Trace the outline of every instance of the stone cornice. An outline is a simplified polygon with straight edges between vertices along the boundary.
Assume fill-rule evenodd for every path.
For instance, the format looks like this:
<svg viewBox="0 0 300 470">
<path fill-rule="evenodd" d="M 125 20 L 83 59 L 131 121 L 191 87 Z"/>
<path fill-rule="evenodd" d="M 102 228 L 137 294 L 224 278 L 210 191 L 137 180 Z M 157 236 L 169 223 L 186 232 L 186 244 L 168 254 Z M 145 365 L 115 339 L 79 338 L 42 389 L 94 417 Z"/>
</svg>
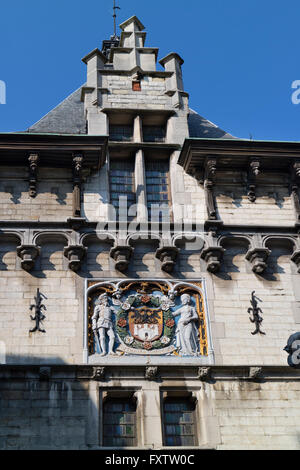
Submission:
<svg viewBox="0 0 300 470">
<path fill-rule="evenodd" d="M 251 162 L 256 158 L 261 163 L 262 171 L 269 170 L 290 171 L 291 164 L 300 158 L 300 142 L 285 142 L 255 141 L 232 139 L 204 139 L 195 138 L 191 139 L 186 139 L 178 162 L 184 169 L 188 173 L 193 175 L 196 172 L 203 171 L 206 159 L 209 156 L 216 158 L 218 162 L 218 168 L 222 169 L 239 170 L 243 169 L 247 171 Z"/>
<path fill-rule="evenodd" d="M 30 154 L 39 154 L 39 167 L 49 166 L 53 168 L 72 168 L 73 153 L 82 153 L 84 156 L 83 168 L 100 169 L 105 162 L 108 136 L 102 136 L 59 134 L 11 133 L 0 134 L 0 165 L 17 166 L 27 166 L 28 162 L 28 158 Z"/>
<path fill-rule="evenodd" d="M 248 365 L 232 366 L 216 366 L 204 366 L 210 370 L 205 381 L 212 383 L 220 381 L 259 382 L 280 381 L 284 380 L 295 381 L 300 380 L 300 370 L 294 369 L 288 366 Z M 0 380 L 8 380 L 12 379 L 27 380 L 40 380 L 40 371 L 41 367 L 51 369 L 51 380 L 61 380 L 65 379 L 84 380 L 94 380 L 95 368 L 101 366 L 101 359 L 97 365 L 67 365 L 49 364 L 37 365 L 31 364 L 17 365 L 13 364 L 5 365 L 0 365 Z M 167 364 L 166 358 L 166 365 L 160 364 L 158 365 L 160 380 L 164 381 L 175 380 L 194 380 L 198 382 L 200 388 L 203 376 L 199 373 L 203 366 L 181 366 L 174 363 L 173 365 Z M 122 378 L 130 380 L 139 380 L 144 379 L 147 362 L 145 357 L 145 365 L 109 365 L 105 364 L 106 380 L 117 378 Z"/>
</svg>

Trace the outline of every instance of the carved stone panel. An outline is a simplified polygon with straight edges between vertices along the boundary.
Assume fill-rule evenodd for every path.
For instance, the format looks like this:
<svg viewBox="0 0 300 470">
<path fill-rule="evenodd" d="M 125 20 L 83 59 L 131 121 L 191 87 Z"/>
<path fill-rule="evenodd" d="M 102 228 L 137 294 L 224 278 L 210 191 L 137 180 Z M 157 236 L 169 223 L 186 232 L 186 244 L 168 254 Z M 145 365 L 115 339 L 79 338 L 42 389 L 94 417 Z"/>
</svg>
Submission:
<svg viewBox="0 0 300 470">
<path fill-rule="evenodd" d="M 125 280 L 117 282 L 94 282 L 88 283 L 87 306 L 87 320 L 88 352 L 90 356 L 180 356 L 193 357 L 208 356 L 207 314 L 206 310 L 205 293 L 201 282 L 192 284 L 184 282 L 168 281 L 150 281 Z"/>
</svg>

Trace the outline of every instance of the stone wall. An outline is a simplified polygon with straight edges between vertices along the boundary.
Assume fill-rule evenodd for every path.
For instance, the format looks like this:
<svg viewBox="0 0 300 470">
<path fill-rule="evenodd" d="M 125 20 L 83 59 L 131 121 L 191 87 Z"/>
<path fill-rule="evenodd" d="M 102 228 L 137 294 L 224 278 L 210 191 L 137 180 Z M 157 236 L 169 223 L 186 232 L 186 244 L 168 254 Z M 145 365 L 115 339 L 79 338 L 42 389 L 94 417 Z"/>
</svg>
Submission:
<svg viewBox="0 0 300 470">
<path fill-rule="evenodd" d="M 0 371 L 0 449 L 100 449 L 101 436 L 100 419 L 102 411 L 101 394 L 108 390 L 135 390 L 137 398 L 137 412 L 138 448 L 163 449 L 162 416 L 161 411 L 164 391 L 176 391 L 179 397 L 181 392 L 191 391 L 196 400 L 195 416 L 196 420 L 197 448 L 225 450 L 234 449 L 289 449 L 299 450 L 300 385 L 299 374 L 293 372 L 288 368 L 264 368 L 262 380 L 249 380 L 247 368 L 241 369 L 228 368 L 211 370 L 212 380 L 202 382 L 197 379 L 197 370 L 193 368 L 185 369 L 159 368 L 159 380 L 147 381 L 144 377 L 144 368 L 106 368 L 106 377 L 100 381 L 93 380 L 94 368 L 65 366 L 42 369 L 35 367 L 15 367 L 1 366 Z"/>
<path fill-rule="evenodd" d="M 141 81 L 141 91 L 139 92 L 132 90 L 132 76 L 123 75 L 123 76 L 112 75 L 112 76 L 107 77 L 107 83 L 110 93 L 107 98 L 107 104 L 113 108 L 132 108 L 136 109 L 149 107 L 153 110 L 158 109 L 165 109 L 166 107 L 170 107 L 171 102 L 169 97 L 165 95 L 166 87 L 164 78 L 145 76 Z"/>
<path fill-rule="evenodd" d="M 84 288 L 84 279 L 151 278 L 187 279 L 191 281 L 202 278 L 206 280 L 208 302 L 216 364 L 239 365 L 256 364 L 267 365 L 286 364 L 287 355 L 283 350 L 290 335 L 298 330 L 299 316 L 299 294 L 297 289 L 299 275 L 294 264 L 290 259 L 292 250 L 275 241 L 270 243 L 271 253 L 267 270 L 263 275 L 256 275 L 252 272 L 250 263 L 244 258 L 248 248 L 246 244 L 229 241 L 223 245 L 226 249 L 220 272 L 212 275 L 206 271 L 206 262 L 200 258 L 201 249 L 194 251 L 185 248 L 184 244 L 179 245 L 180 251 L 174 273 L 169 276 L 161 270 L 161 262 L 154 256 L 159 243 L 154 240 L 150 242 L 142 241 L 134 243 L 135 252 L 130 262 L 127 275 L 114 270 L 114 262 L 110 256 L 111 243 L 102 242 L 95 238 L 86 239 L 87 255 L 78 273 L 72 272 L 68 267 L 68 260 L 63 254 L 64 247 L 69 243 L 57 235 L 57 239 L 40 239 L 41 252 L 32 271 L 28 273 L 22 269 L 16 253 L 17 241 L 0 242 L 0 341 L 5 342 L 7 358 L 13 355 L 17 362 L 22 362 L 24 352 L 30 363 L 38 360 L 43 362 L 59 360 L 68 363 L 81 363 L 83 346 Z M 28 333 L 35 323 L 30 320 L 30 306 L 34 303 L 37 287 L 47 298 L 44 302 L 47 308 L 45 320 L 43 326 L 47 333 Z M 251 335 L 256 326 L 250 322 L 248 311 L 252 291 L 256 292 L 262 312 L 263 321 L 260 328 L 266 335 Z"/>
<path fill-rule="evenodd" d="M 11 169 L 7 168 L 1 169 L 0 192 L 0 216 L 1 220 L 17 220 L 40 221 L 63 221 L 72 216 L 72 190 L 71 173 L 64 170 L 40 169 L 39 174 L 39 179 L 37 185 L 37 194 L 35 198 L 29 196 L 28 174 L 26 169 L 18 168 Z"/>
</svg>

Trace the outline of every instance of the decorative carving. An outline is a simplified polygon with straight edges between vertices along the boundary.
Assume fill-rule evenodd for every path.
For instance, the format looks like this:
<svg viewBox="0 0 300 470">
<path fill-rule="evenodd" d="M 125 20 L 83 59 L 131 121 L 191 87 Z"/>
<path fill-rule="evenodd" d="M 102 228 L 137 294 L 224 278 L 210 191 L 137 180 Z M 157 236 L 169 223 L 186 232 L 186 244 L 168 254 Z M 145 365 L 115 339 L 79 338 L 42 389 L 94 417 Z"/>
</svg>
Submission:
<svg viewBox="0 0 300 470">
<path fill-rule="evenodd" d="M 51 368 L 49 367 L 40 367 L 39 372 L 39 380 L 42 381 L 49 381 L 51 376 Z"/>
<path fill-rule="evenodd" d="M 195 355 L 199 355 L 199 334 L 198 329 L 196 325 L 198 322 L 199 318 L 195 308 L 190 305 L 191 301 L 191 296 L 188 294 L 183 294 L 180 298 L 182 304 L 181 308 L 177 309 L 172 315 L 174 317 L 181 316 L 177 324 L 176 333 L 176 343 L 178 350 L 183 356 L 188 355 L 188 356 Z"/>
<path fill-rule="evenodd" d="M 157 250 L 155 256 L 160 260 L 162 264 L 161 267 L 162 271 L 169 273 L 173 272 L 176 262 L 177 257 L 180 250 L 176 247 L 170 246 L 168 247 L 163 247 Z"/>
<path fill-rule="evenodd" d="M 211 368 L 209 367 L 199 367 L 198 372 L 198 376 L 199 380 L 204 381 L 209 381 L 211 378 Z"/>
<path fill-rule="evenodd" d="M 111 249 L 110 253 L 111 259 L 112 257 L 115 261 L 115 269 L 121 272 L 125 272 L 127 269 L 129 264 L 130 258 L 131 258 L 134 251 L 134 249 L 130 246 L 116 246 Z"/>
<path fill-rule="evenodd" d="M 248 309 L 248 313 L 252 313 L 253 314 L 253 318 L 249 317 L 250 321 L 253 323 L 255 323 L 256 327 L 255 331 L 250 334 L 255 335 L 258 333 L 265 335 L 265 333 L 264 332 L 260 330 L 260 326 L 263 320 L 263 318 L 258 314 L 263 312 L 262 311 L 258 306 L 258 302 L 256 301 L 262 301 L 257 297 L 255 295 L 255 291 L 253 291 L 251 295 L 251 299 L 250 302 L 252 306 L 252 307 Z"/>
<path fill-rule="evenodd" d="M 300 369 L 300 332 L 297 332 L 290 336 L 288 340 L 287 344 L 284 349 L 288 354 L 289 355 L 287 361 L 289 366 L 295 368 Z"/>
<path fill-rule="evenodd" d="M 69 246 L 64 248 L 64 255 L 69 261 L 69 267 L 72 271 L 76 272 L 80 269 L 82 261 L 86 255 L 87 251 L 87 248 L 82 245 L 71 245 Z"/>
<path fill-rule="evenodd" d="M 252 380 L 257 380 L 262 378 L 263 367 L 249 367 L 249 379 Z"/>
<path fill-rule="evenodd" d="M 217 213 L 213 194 L 214 182 L 217 166 L 217 158 L 208 157 L 205 164 L 204 185 L 205 197 L 208 216 L 208 220 L 217 220 Z"/>
<path fill-rule="evenodd" d="M 36 322 L 35 323 L 35 327 L 29 331 L 32 333 L 38 331 L 44 333 L 47 332 L 43 329 L 41 329 L 40 325 L 46 317 L 45 316 L 42 312 L 42 310 L 46 310 L 46 308 L 44 304 L 42 304 L 43 297 L 45 300 L 46 298 L 44 295 L 40 293 L 39 289 L 37 289 L 37 293 L 35 298 L 35 304 L 30 305 L 30 310 L 34 309 L 35 313 L 35 316 L 30 315 L 31 320 Z"/>
<path fill-rule="evenodd" d="M 269 249 L 265 248 L 254 248 L 250 250 L 249 250 L 246 255 L 246 259 L 251 263 L 252 267 L 252 271 L 256 274 L 262 274 L 265 270 L 267 267 L 267 260 L 271 252 Z"/>
<path fill-rule="evenodd" d="M 256 179 L 257 177 L 260 173 L 260 161 L 256 160 L 251 160 L 250 163 L 248 174 L 248 198 L 251 202 L 255 202 L 256 200 Z"/>
<path fill-rule="evenodd" d="M 105 380 L 106 368 L 104 367 L 94 367 L 93 372 L 93 380 L 100 381 Z"/>
<path fill-rule="evenodd" d="M 299 274 L 300 272 L 300 250 L 297 250 L 292 254 L 291 261 L 295 263 L 298 269 L 297 270 Z"/>
<path fill-rule="evenodd" d="M 146 367 L 145 374 L 145 378 L 146 380 L 153 381 L 157 379 L 158 375 L 158 367 Z"/>
<path fill-rule="evenodd" d="M 208 341 L 206 325 L 205 306 L 201 283 L 189 284 L 179 281 L 158 281 L 122 280 L 115 283 L 110 281 L 98 284 L 91 284 L 92 289 L 88 294 L 88 347 L 90 354 L 99 354 L 106 355 L 107 348 L 109 354 L 128 355 L 143 355 L 158 356 L 162 355 L 193 356 L 208 356 Z"/>
<path fill-rule="evenodd" d="M 83 155 L 81 154 L 74 154 L 73 157 L 73 217 L 81 217 L 81 191 L 82 177 L 82 173 Z"/>
<path fill-rule="evenodd" d="M 29 195 L 31 198 L 35 198 L 37 193 L 37 179 L 38 167 L 39 155 L 37 154 L 30 154 L 29 159 L 28 157 L 29 165 Z"/>
<path fill-rule="evenodd" d="M 300 166 L 300 162 L 296 162 L 292 165 L 291 172 L 291 194 L 292 200 L 293 200 L 297 223 L 299 223 L 300 221 L 300 203 L 299 196 Z"/>
<path fill-rule="evenodd" d="M 216 246 L 210 246 L 203 250 L 201 254 L 201 258 L 205 260 L 207 264 L 207 270 L 212 273 L 217 273 L 220 269 L 223 256 L 226 250 L 224 248 Z"/>
<path fill-rule="evenodd" d="M 36 258 L 39 256 L 40 252 L 40 247 L 33 245 L 22 245 L 18 247 L 17 248 L 17 254 L 21 259 L 21 268 L 27 271 L 30 271 L 34 266 Z"/>
<path fill-rule="evenodd" d="M 107 336 L 109 340 L 108 350 L 108 354 L 112 355 L 114 354 L 113 347 L 114 349 L 115 338 L 114 327 L 113 323 L 112 318 L 115 313 L 115 309 L 109 306 L 108 296 L 105 292 L 104 294 L 100 295 L 98 299 L 98 304 L 96 305 L 92 319 L 92 327 L 98 348 L 101 356 L 107 355 L 106 338 Z"/>
</svg>

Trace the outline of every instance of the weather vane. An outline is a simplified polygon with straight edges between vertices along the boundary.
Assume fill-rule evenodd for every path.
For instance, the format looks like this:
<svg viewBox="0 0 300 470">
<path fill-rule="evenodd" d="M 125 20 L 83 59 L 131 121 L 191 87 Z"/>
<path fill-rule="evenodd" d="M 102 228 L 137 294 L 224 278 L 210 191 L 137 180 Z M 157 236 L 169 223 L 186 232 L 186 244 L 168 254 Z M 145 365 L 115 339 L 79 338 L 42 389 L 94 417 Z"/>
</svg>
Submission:
<svg viewBox="0 0 300 470">
<path fill-rule="evenodd" d="M 113 13 L 114 23 L 114 37 L 116 37 L 117 36 L 116 31 L 116 19 L 117 17 L 116 10 L 120 10 L 121 8 L 117 6 L 116 5 L 116 0 L 114 0 L 114 4 L 113 8 L 114 14 Z"/>
</svg>

